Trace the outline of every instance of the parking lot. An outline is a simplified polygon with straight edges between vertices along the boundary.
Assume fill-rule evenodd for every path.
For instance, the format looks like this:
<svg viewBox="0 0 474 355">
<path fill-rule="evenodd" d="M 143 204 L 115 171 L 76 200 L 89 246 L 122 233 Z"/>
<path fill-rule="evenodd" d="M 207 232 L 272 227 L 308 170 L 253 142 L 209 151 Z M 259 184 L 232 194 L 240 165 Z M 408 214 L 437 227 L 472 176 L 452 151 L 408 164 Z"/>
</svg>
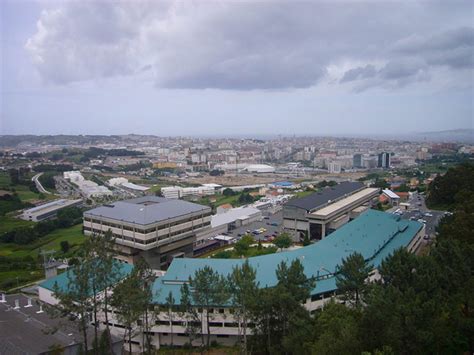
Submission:
<svg viewBox="0 0 474 355">
<path fill-rule="evenodd" d="M 419 220 L 424 222 L 426 226 L 426 235 L 434 238 L 436 230 L 435 232 L 436 227 L 443 216 L 444 216 L 445 212 L 441 211 L 437 211 L 428 209 L 425 203 L 424 196 L 419 194 L 414 194 L 412 198 L 409 200 L 410 206 L 409 210 L 403 213 L 402 218 L 406 219 Z"/>
<path fill-rule="evenodd" d="M 239 238 L 247 233 L 251 233 L 256 230 L 263 228 L 267 230 L 266 231 L 257 235 L 258 234 L 252 234 L 255 240 L 264 240 L 265 237 L 276 236 L 282 232 L 282 223 L 283 225 L 282 210 L 274 214 L 268 215 L 264 212 L 264 219 L 261 221 L 257 221 L 241 227 L 235 229 L 225 234 L 237 238 Z"/>
</svg>

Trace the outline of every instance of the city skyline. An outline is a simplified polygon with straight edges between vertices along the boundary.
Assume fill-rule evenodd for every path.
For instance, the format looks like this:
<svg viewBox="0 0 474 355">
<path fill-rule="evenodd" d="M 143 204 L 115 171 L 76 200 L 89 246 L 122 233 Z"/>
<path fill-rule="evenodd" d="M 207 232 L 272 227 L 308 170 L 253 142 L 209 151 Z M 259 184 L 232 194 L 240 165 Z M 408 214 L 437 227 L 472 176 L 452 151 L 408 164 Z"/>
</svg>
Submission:
<svg viewBox="0 0 474 355">
<path fill-rule="evenodd" d="M 279 1 L 256 3 L 197 2 L 190 4 L 171 2 L 88 2 L 6 1 L 1 4 L 2 70 L 0 134 L 152 134 L 160 136 L 293 135 L 325 136 L 330 135 L 366 136 L 473 128 L 473 64 L 474 30 L 471 23 L 474 6 L 469 1 L 392 3 L 354 2 L 329 3 L 318 1 L 292 4 Z"/>
</svg>

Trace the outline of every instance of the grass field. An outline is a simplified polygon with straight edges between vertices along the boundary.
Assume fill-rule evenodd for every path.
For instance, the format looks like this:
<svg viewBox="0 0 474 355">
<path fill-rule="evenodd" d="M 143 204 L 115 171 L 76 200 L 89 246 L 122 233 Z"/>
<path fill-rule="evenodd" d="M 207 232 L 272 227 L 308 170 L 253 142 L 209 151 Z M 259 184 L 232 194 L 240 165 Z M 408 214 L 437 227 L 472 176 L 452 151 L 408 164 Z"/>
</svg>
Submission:
<svg viewBox="0 0 474 355">
<path fill-rule="evenodd" d="M 33 258 L 37 258 L 41 250 L 56 250 L 58 256 L 62 256 L 60 245 L 61 241 L 68 241 L 71 247 L 69 252 L 65 256 L 69 256 L 79 249 L 80 245 L 84 243 L 86 237 L 83 236 L 82 231 L 82 224 L 78 224 L 78 225 L 67 228 L 56 230 L 41 238 L 29 245 L 20 245 L 9 243 L 0 243 L 0 256 L 11 257 L 19 257 L 32 256 Z"/>
<path fill-rule="evenodd" d="M 52 250 L 56 251 L 53 257 L 60 258 L 73 256 L 79 249 L 86 239 L 82 232 L 82 223 L 72 227 L 60 229 L 54 231 L 43 237 L 30 245 L 20 245 L 8 243 L 0 243 L 0 256 L 13 259 L 17 258 L 32 257 L 35 261 L 39 257 L 42 250 Z M 9 289 L 42 279 L 44 276 L 42 270 L 40 268 L 31 270 L 12 270 L 0 272 L 0 288 Z M 68 241 L 70 246 L 69 250 L 66 254 L 62 253 L 60 245 L 61 241 Z M 8 221 L 12 225 L 13 221 Z"/>
<path fill-rule="evenodd" d="M 34 222 L 32 222 L 26 221 L 9 216 L 0 216 L 0 235 L 11 230 L 22 227 L 26 227 L 34 225 Z"/>
</svg>

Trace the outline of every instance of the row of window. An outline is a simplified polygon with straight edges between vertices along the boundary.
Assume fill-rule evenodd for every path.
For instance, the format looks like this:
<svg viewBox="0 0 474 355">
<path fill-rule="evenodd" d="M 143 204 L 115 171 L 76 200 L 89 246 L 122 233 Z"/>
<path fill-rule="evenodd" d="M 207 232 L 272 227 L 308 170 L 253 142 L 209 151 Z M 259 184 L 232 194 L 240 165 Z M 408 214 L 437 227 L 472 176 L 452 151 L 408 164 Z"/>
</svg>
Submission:
<svg viewBox="0 0 474 355">
<path fill-rule="evenodd" d="M 212 212 L 208 212 L 201 215 L 179 220 L 171 223 L 164 224 L 146 229 L 142 229 L 138 227 L 132 227 L 125 225 L 104 221 L 88 217 L 84 217 L 84 221 L 87 222 L 98 224 L 105 226 L 127 230 L 145 234 L 152 233 L 161 230 L 167 229 L 171 227 L 189 222 L 194 221 L 208 217 L 212 215 Z"/>
<path fill-rule="evenodd" d="M 112 235 L 116 238 L 125 240 L 145 245 L 154 243 L 160 240 L 163 240 L 177 235 L 186 233 L 192 231 L 196 229 L 202 228 L 210 225 L 210 222 L 203 222 L 205 223 L 198 224 L 194 226 L 165 235 L 149 239 L 143 240 L 115 233 Z M 84 226 L 84 231 L 88 231 L 97 234 L 103 234 L 103 231 L 99 229 L 93 228 L 88 227 Z"/>
</svg>

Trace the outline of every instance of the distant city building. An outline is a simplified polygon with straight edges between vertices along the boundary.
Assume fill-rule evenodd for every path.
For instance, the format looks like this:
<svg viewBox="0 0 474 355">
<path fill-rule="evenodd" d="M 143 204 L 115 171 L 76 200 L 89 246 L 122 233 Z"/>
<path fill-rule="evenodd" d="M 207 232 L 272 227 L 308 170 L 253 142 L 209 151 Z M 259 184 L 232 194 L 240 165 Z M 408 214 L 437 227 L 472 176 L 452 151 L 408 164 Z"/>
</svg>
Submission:
<svg viewBox="0 0 474 355">
<path fill-rule="evenodd" d="M 63 173 L 64 179 L 69 180 L 72 184 L 76 185 L 79 190 L 83 196 L 87 198 L 94 197 L 110 196 L 112 193 L 107 187 L 99 185 L 93 181 L 87 180 L 83 177 L 80 171 L 67 171 Z"/>
<path fill-rule="evenodd" d="M 213 184 L 204 184 L 197 187 L 186 187 L 186 188 L 178 186 L 170 186 L 161 188 L 161 194 L 166 198 L 171 199 L 175 199 L 182 198 L 188 196 L 207 196 L 216 194 L 221 185 Z"/>
<path fill-rule="evenodd" d="M 82 199 L 72 200 L 63 199 L 59 199 L 41 205 L 36 207 L 31 208 L 24 210 L 20 218 L 25 220 L 38 222 L 44 220 L 56 217 L 57 212 L 65 208 L 72 207 L 77 207 L 81 206 L 83 202 Z"/>
<path fill-rule="evenodd" d="M 354 168 L 361 168 L 363 167 L 362 158 L 362 154 L 354 154 L 353 159 L 353 164 L 352 164 Z"/>
<path fill-rule="evenodd" d="M 341 164 L 338 162 L 330 162 L 328 165 L 328 169 L 329 173 L 337 173 L 335 174 L 341 173 Z"/>
<path fill-rule="evenodd" d="M 201 233 L 210 228 L 212 211 L 210 207 L 179 200 L 173 200 L 152 196 L 145 196 L 139 198 L 117 202 L 90 210 L 84 213 L 84 231 L 85 235 L 97 234 L 102 235 L 110 230 L 115 238 L 116 248 L 120 259 L 133 264 L 139 256 L 144 257 L 152 268 L 159 269 L 166 268 L 175 257 L 193 256 L 193 246 L 197 233 Z"/>
<path fill-rule="evenodd" d="M 378 167 L 381 168 L 387 169 L 390 168 L 390 153 L 386 152 L 381 152 L 383 153 L 378 154 Z"/>
<path fill-rule="evenodd" d="M 244 169 L 241 170 L 251 173 L 273 173 L 275 172 L 275 168 L 269 165 L 261 164 L 255 164 L 251 165 L 247 165 Z"/>
</svg>

